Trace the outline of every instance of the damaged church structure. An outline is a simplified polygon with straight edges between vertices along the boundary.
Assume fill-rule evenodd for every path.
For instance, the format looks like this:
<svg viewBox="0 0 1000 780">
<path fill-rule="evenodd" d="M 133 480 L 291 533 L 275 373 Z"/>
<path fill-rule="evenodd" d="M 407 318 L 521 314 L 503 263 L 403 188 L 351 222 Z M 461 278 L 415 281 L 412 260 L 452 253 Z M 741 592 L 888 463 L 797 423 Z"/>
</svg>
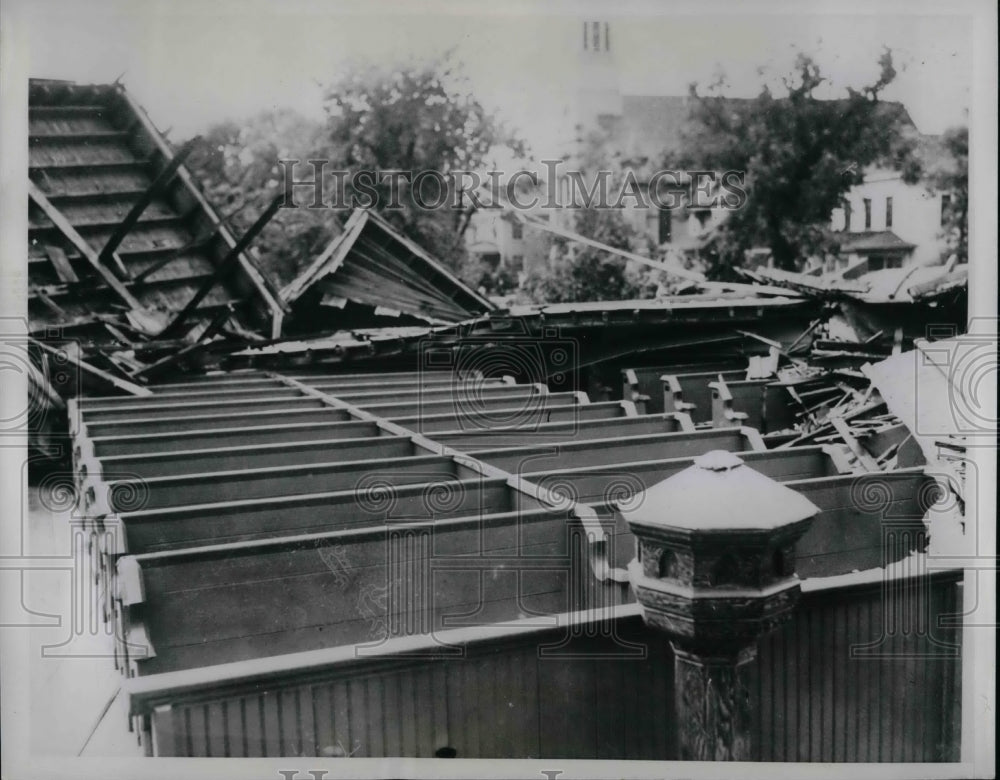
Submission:
<svg viewBox="0 0 1000 780">
<path fill-rule="evenodd" d="M 236 236 L 204 197 L 183 164 L 188 149 L 171 147 L 123 87 L 36 81 L 30 89 L 29 340 L 32 396 L 45 426 L 30 431 L 33 452 L 70 463 L 77 503 L 78 555 L 119 672 L 137 752 L 150 756 L 313 756 L 900 762 L 954 762 L 962 757 L 963 570 L 934 564 L 960 548 L 967 519 L 965 441 L 942 400 L 954 393 L 946 367 L 932 359 L 965 332 L 966 268 L 885 269 L 877 279 L 838 280 L 758 268 L 741 284 L 698 283 L 686 294 L 646 300 L 501 307 L 468 286 L 376 213 L 356 211 L 338 237 L 290 284 L 279 290 L 249 252 L 256 228 Z M 955 323 L 951 333 L 931 341 L 926 321 Z M 921 404 L 934 397 L 935 426 L 920 425 Z M 829 330 L 834 318 L 852 325 L 853 341 Z"/>
</svg>

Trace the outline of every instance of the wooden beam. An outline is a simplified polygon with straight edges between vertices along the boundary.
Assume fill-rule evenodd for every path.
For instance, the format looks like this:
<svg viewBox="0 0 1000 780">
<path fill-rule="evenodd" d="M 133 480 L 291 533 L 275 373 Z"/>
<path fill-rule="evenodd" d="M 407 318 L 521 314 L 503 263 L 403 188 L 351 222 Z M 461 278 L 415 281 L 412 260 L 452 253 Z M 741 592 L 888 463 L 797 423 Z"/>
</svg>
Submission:
<svg viewBox="0 0 1000 780">
<path fill-rule="evenodd" d="M 879 471 L 880 467 L 876 460 L 863 449 L 851 432 L 847 424 L 842 417 L 836 416 L 832 416 L 829 418 L 832 425 L 862 466 L 868 471 Z"/>
<path fill-rule="evenodd" d="M 175 364 L 183 358 L 204 346 L 222 327 L 233 314 L 233 308 L 230 303 L 222 311 L 218 312 L 195 342 L 165 357 L 134 372 L 133 377 L 148 377 L 161 373 L 165 369 Z"/>
<path fill-rule="evenodd" d="M 114 376 L 88 363 L 81 358 L 74 354 L 72 350 L 61 350 L 29 336 L 29 343 L 54 356 L 63 356 L 77 367 L 81 372 L 101 380 L 128 394 L 139 396 L 149 396 L 153 395 L 151 390 Z"/>
<path fill-rule="evenodd" d="M 45 245 L 44 250 L 61 282 L 74 283 L 79 281 L 66 255 L 60 247 L 49 245 Z"/>
<path fill-rule="evenodd" d="M 99 261 L 97 254 L 76 230 L 60 211 L 53 205 L 33 181 L 28 181 L 29 196 L 39 207 L 60 231 L 95 269 L 109 287 L 127 304 L 130 309 L 139 310 L 143 309 L 142 304 L 135 298 L 115 275 Z"/>
<path fill-rule="evenodd" d="M 232 270 L 239 264 L 243 253 L 286 201 L 286 195 L 282 193 L 273 199 L 267 208 L 227 254 L 218 265 L 214 274 L 196 293 L 192 298 L 159 335 L 160 338 L 168 338 L 176 333 L 214 287 Z"/>
<path fill-rule="evenodd" d="M 133 205 L 129 212 L 112 233 L 98 256 L 99 261 L 107 263 L 114 255 L 119 245 L 134 226 L 142 214 L 154 198 L 158 197 L 172 180 L 181 166 L 194 149 L 200 137 L 196 136 L 183 145 L 162 171 Z"/>
<path fill-rule="evenodd" d="M 581 244 L 648 266 L 667 273 L 702 285 L 706 284 L 705 278 L 702 274 L 677 267 L 630 252 L 612 247 L 603 243 L 586 237 L 574 232 L 558 228 L 546 222 L 523 215 L 518 215 L 523 222 L 542 230 Z"/>
</svg>

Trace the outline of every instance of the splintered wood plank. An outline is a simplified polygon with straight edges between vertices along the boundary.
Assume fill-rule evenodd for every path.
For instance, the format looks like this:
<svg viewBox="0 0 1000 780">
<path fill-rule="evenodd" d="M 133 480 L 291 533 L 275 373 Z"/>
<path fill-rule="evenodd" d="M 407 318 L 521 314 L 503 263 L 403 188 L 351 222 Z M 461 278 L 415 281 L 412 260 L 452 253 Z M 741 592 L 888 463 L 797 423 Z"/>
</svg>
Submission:
<svg viewBox="0 0 1000 780">
<path fill-rule="evenodd" d="M 99 262 L 97 254 L 56 207 L 55 208 L 41 190 L 29 179 L 28 185 L 30 198 L 38 205 L 60 231 L 95 269 L 109 287 L 133 310 L 140 310 L 144 307 L 128 290 L 111 271 Z M 122 265 L 119 258 L 118 264 Z"/>
<path fill-rule="evenodd" d="M 132 395 L 143 396 L 152 395 L 152 391 L 146 388 L 119 378 L 88 363 L 78 356 L 74 354 L 72 350 L 60 350 L 50 345 L 29 337 L 30 343 L 51 355 L 64 356 L 84 374 L 109 384 L 122 391 Z"/>
<path fill-rule="evenodd" d="M 63 250 L 59 247 L 46 244 L 44 248 L 45 253 L 52 264 L 61 282 L 78 282 L 79 280 Z"/>
</svg>

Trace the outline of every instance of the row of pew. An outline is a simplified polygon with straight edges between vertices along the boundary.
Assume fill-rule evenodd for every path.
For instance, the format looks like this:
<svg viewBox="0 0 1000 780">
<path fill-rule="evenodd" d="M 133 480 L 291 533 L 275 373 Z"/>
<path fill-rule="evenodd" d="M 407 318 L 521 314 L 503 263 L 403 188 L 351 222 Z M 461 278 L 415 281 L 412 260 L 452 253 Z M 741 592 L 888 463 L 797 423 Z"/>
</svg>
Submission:
<svg viewBox="0 0 1000 780">
<path fill-rule="evenodd" d="M 746 464 L 807 495 L 822 511 L 796 551 L 799 575 L 814 578 L 881 564 L 907 554 L 922 528 L 921 486 L 927 479 L 920 469 L 856 475 L 834 447 L 816 446 L 769 450 L 757 429 L 741 425 L 699 429 L 685 410 L 640 415 L 632 401 L 590 403 L 585 394 L 549 392 L 543 385 L 516 385 L 508 379 L 434 372 L 359 374 L 236 372 L 159 385 L 145 398 L 83 397 L 71 406 L 75 467 L 82 506 L 94 529 L 93 555 L 105 598 L 104 618 L 115 623 L 120 666 L 129 676 L 147 680 L 136 717 L 147 732 L 158 699 L 148 693 L 160 678 L 166 690 L 212 689 L 211 667 L 282 657 L 287 676 L 290 657 L 333 648 L 379 647 L 394 637 L 432 638 L 442 632 L 619 605 L 633 600 L 621 571 L 635 553 L 622 510 L 642 500 L 642 490 L 688 467 L 696 456 L 719 449 L 740 453 Z M 897 548 L 886 548 L 885 517 L 895 518 Z"/>
</svg>

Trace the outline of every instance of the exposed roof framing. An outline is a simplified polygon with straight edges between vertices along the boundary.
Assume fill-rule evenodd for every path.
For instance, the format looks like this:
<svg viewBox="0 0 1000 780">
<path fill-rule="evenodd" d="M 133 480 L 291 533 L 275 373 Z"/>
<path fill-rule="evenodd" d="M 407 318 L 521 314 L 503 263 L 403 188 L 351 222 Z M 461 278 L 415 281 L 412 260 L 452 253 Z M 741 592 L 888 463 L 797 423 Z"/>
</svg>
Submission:
<svg viewBox="0 0 1000 780">
<path fill-rule="evenodd" d="M 32 80 L 29 89 L 29 313 L 32 332 L 39 333 L 58 326 L 64 334 L 100 345 L 111 338 L 104 324 L 110 316 L 121 321 L 123 308 L 141 321 L 148 336 L 188 303 L 236 242 L 199 191 L 182 162 L 187 146 L 178 155 L 121 85 L 92 85 Z M 227 306 L 234 306 L 234 322 L 262 327 L 274 337 L 279 333 L 282 309 L 277 292 L 247 254 L 242 252 L 236 270 L 200 304 L 194 320 L 207 322 Z"/>
<path fill-rule="evenodd" d="M 334 239 L 308 269 L 282 290 L 282 297 L 293 309 L 294 314 L 308 320 L 309 326 L 314 331 L 338 320 L 337 312 L 348 304 L 363 307 L 373 322 L 408 320 L 419 323 L 437 324 L 462 321 L 496 308 L 490 301 L 470 288 L 422 248 L 392 227 L 385 219 L 370 210 L 354 210 L 341 235 Z"/>
</svg>

